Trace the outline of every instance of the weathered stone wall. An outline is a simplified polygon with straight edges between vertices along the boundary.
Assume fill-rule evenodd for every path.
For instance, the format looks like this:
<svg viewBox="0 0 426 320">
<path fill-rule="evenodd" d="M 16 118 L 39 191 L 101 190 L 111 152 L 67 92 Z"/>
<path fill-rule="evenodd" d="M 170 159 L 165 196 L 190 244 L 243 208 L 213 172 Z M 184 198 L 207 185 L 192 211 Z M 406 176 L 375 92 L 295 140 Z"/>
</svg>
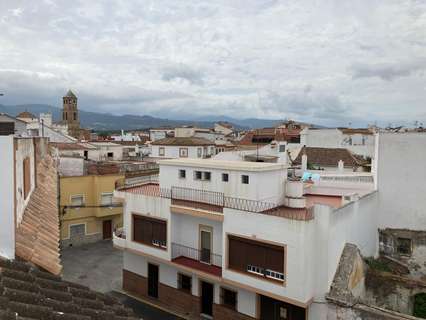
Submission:
<svg viewBox="0 0 426 320">
<path fill-rule="evenodd" d="M 413 313 L 414 296 L 419 293 L 426 292 L 426 282 L 421 281 L 409 278 L 405 276 L 401 276 L 385 272 L 369 269 L 366 278 L 366 291 L 363 300 L 366 304 L 376 306 L 390 310 L 410 315 Z"/>
<path fill-rule="evenodd" d="M 426 231 L 416 231 L 404 229 L 388 229 L 379 230 L 380 240 L 380 254 L 382 255 L 389 256 L 401 262 L 407 266 L 410 272 L 410 275 L 417 278 L 421 278 L 426 276 Z M 411 243 L 410 253 L 402 253 L 400 249 L 399 250 L 400 243 L 404 239 L 408 239 Z"/>
<path fill-rule="evenodd" d="M 329 303 L 328 313 L 327 320 L 413 320 L 418 318 L 393 312 L 388 310 L 385 310 L 364 305 L 357 305 L 349 307 L 331 303 Z"/>
<path fill-rule="evenodd" d="M 411 316 L 413 309 L 414 295 L 421 292 L 426 292 L 426 282 L 409 277 L 405 275 L 399 275 L 374 269 L 366 265 L 357 246 L 350 244 L 346 244 L 342 254 L 340 260 L 330 291 L 327 297 L 328 303 L 327 320 L 387 320 L 418 319 Z"/>
</svg>

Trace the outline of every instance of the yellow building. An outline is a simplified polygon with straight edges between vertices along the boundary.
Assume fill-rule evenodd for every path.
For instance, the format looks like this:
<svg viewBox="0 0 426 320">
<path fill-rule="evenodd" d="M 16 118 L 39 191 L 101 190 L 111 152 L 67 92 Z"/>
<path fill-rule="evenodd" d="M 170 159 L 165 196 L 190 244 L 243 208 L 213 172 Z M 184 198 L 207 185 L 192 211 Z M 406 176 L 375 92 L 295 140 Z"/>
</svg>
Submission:
<svg viewBox="0 0 426 320">
<path fill-rule="evenodd" d="M 122 215 L 123 211 L 121 203 L 113 199 L 113 195 L 116 181 L 124 178 L 124 176 L 119 174 L 107 174 L 103 175 L 65 176 L 60 177 L 60 210 L 61 232 L 61 242 L 63 246 L 76 245 L 84 243 L 94 242 L 99 240 L 112 238 L 112 232 L 115 228 L 122 227 Z"/>
</svg>

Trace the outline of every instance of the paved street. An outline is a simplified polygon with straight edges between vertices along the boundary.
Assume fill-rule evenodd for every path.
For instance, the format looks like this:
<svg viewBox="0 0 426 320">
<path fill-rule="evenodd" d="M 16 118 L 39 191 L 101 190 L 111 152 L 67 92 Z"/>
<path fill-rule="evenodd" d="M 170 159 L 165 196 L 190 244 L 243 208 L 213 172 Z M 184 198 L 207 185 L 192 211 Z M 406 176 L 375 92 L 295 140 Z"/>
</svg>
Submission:
<svg viewBox="0 0 426 320">
<path fill-rule="evenodd" d="M 65 280 L 82 284 L 87 286 L 94 290 L 104 293 L 116 290 L 121 290 L 122 286 L 122 251 L 113 248 L 111 241 L 103 241 L 95 243 L 76 247 L 68 247 L 62 250 L 63 276 Z"/>
<path fill-rule="evenodd" d="M 122 290 L 122 251 L 114 249 L 110 241 L 103 241 L 101 242 L 75 247 L 69 247 L 62 250 L 63 275 L 63 279 L 69 281 L 81 284 L 89 287 L 94 290 L 112 295 L 118 298 L 126 305 L 132 308 L 136 314 L 144 320 L 179 320 L 179 318 L 145 303 L 127 296 L 118 292 Z"/>
</svg>

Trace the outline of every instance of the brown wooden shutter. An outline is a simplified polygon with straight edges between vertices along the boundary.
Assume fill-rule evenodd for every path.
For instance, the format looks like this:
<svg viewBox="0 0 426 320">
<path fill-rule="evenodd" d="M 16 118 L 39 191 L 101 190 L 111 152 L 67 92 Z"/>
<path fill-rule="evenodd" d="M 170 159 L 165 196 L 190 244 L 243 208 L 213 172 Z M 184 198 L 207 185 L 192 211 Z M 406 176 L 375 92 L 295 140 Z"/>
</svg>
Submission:
<svg viewBox="0 0 426 320">
<path fill-rule="evenodd" d="M 143 220 L 136 216 L 133 216 L 133 240 L 137 242 L 143 242 Z"/>
<path fill-rule="evenodd" d="M 259 267 L 263 268 L 267 268 L 266 261 L 266 248 L 261 244 L 256 244 L 252 242 L 251 243 L 247 243 L 248 249 L 247 255 L 248 257 L 248 264 Z"/>
<path fill-rule="evenodd" d="M 247 248 L 246 244 L 239 239 L 235 237 L 230 236 L 229 239 L 229 244 L 228 261 L 229 267 L 238 270 L 242 271 L 246 271 L 247 265 L 247 254 L 246 252 Z"/>
<path fill-rule="evenodd" d="M 23 160 L 23 176 L 24 181 L 23 182 L 24 196 L 25 200 L 28 196 L 31 188 L 31 177 L 30 158 L 28 157 Z"/>
<path fill-rule="evenodd" d="M 272 247 L 267 248 L 266 255 L 266 264 L 267 268 L 277 272 L 284 273 L 284 248 L 276 246 Z"/>
</svg>

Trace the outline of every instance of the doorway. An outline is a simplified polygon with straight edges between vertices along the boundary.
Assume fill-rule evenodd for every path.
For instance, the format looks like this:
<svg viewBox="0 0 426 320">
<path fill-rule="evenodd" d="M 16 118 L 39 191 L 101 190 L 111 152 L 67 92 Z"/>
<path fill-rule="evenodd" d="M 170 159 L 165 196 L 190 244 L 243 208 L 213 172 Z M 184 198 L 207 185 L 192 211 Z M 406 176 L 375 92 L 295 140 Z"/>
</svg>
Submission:
<svg viewBox="0 0 426 320">
<path fill-rule="evenodd" d="M 148 294 L 149 296 L 154 298 L 158 298 L 158 288 L 159 270 L 159 266 L 148 263 Z"/>
<path fill-rule="evenodd" d="M 200 261 L 209 264 L 211 264 L 211 259 L 212 239 L 212 234 L 211 230 L 206 229 L 202 228 L 200 231 Z"/>
<path fill-rule="evenodd" d="M 104 220 L 103 223 L 103 238 L 104 240 L 111 239 L 112 237 L 112 220 Z"/>
<path fill-rule="evenodd" d="M 211 317 L 213 316 L 213 305 L 214 289 L 214 285 L 210 283 L 202 281 L 201 282 L 201 314 L 204 315 Z"/>
<path fill-rule="evenodd" d="M 260 320 L 306 320 L 306 309 L 293 305 L 277 300 L 264 296 L 260 296 Z"/>
</svg>

